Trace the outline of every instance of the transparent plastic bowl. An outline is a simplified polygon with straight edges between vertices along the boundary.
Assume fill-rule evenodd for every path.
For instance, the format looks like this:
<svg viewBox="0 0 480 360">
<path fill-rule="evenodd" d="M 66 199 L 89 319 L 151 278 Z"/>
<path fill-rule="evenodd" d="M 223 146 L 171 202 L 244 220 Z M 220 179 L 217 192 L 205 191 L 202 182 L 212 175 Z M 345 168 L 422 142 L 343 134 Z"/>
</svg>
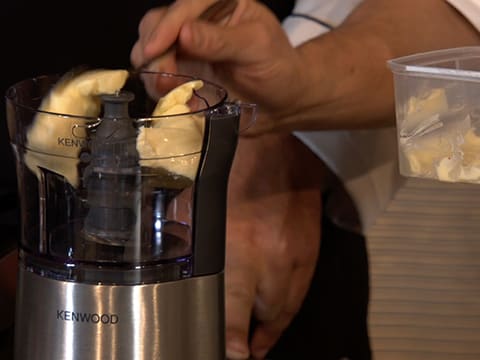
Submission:
<svg viewBox="0 0 480 360">
<path fill-rule="evenodd" d="M 151 115 L 159 99 L 171 90 L 196 78 L 181 75 L 149 72 L 131 74 L 124 88 L 136 96 L 129 104 L 129 116 L 112 120 L 43 111 L 38 108 L 60 78 L 56 74 L 23 80 L 7 90 L 7 120 L 11 143 L 16 157 L 22 225 L 19 247 L 20 259 L 30 271 L 51 278 L 89 283 L 131 284 L 170 281 L 191 276 L 193 256 L 193 211 L 197 176 L 202 158 L 207 151 L 205 144 L 211 118 L 222 111 L 229 115 L 226 90 L 205 80 L 202 89 L 195 90 L 188 103 L 189 107 L 179 106 L 173 109 L 191 109 L 188 113 L 174 113 L 158 116 Z M 130 133 L 119 127 L 101 134 L 100 125 L 107 120 L 116 123 L 128 121 Z M 234 110 L 230 118 L 238 118 L 238 111 Z"/>
<path fill-rule="evenodd" d="M 462 47 L 417 54 L 390 60 L 388 64 L 394 75 L 395 96 L 400 172 L 403 176 L 425 178 L 451 182 L 463 182 L 476 183 L 480 182 L 480 47 Z"/>
</svg>

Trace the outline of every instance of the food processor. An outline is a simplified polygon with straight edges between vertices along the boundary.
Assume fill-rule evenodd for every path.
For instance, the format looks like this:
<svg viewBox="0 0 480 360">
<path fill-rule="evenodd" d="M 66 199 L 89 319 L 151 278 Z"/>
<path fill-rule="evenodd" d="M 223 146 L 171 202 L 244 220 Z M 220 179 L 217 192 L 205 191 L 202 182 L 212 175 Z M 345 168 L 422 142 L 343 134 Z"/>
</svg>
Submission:
<svg viewBox="0 0 480 360">
<path fill-rule="evenodd" d="M 124 85 L 117 91 L 92 97 L 100 112 L 97 116 L 57 112 L 43 106 L 55 87 L 65 81 L 65 76 L 42 76 L 22 81 L 9 88 L 7 94 L 7 117 L 9 134 L 16 158 L 22 224 L 20 241 L 15 330 L 15 359 L 166 359 L 170 360 L 225 359 L 224 278 L 226 199 L 228 177 L 237 142 L 242 105 L 228 101 L 225 89 L 210 82 L 184 75 L 145 72 L 129 72 Z M 171 106 L 158 116 L 156 109 Z M 186 92 L 174 93 L 183 86 Z M 182 104 L 172 104 L 180 98 Z"/>
</svg>

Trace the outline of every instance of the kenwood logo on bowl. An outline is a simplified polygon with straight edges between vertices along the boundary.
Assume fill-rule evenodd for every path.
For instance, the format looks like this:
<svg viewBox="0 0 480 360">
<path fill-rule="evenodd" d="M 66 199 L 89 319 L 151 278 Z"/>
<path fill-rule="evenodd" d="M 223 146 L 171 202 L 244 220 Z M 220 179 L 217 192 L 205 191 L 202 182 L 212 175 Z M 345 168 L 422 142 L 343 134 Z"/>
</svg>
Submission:
<svg viewBox="0 0 480 360">
<path fill-rule="evenodd" d="M 117 324 L 119 320 L 118 315 L 114 314 L 105 314 L 91 313 L 77 312 L 65 310 L 57 310 L 56 316 L 57 320 L 78 322 L 99 324 Z"/>
</svg>

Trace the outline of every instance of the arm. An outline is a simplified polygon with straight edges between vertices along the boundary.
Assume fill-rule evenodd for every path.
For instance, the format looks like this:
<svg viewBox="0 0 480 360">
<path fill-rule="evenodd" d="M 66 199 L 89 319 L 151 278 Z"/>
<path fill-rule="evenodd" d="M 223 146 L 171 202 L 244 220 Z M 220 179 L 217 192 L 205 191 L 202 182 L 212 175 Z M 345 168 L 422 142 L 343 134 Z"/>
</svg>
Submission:
<svg viewBox="0 0 480 360">
<path fill-rule="evenodd" d="M 338 29 L 296 48 L 291 46 L 280 24 L 266 8 L 251 0 L 241 0 L 233 16 L 220 26 L 193 20 L 202 10 L 189 7 L 189 1 L 177 0 L 175 6 L 156 10 L 146 15 L 140 28 L 140 37 L 132 52 L 132 63 L 137 66 L 163 54 L 178 36 L 177 55 L 163 57 L 155 69 L 176 72 L 184 57 L 209 66 L 234 96 L 259 104 L 263 116 L 254 128 L 258 131 L 343 128 L 388 125 L 393 117 L 392 79 L 385 63 L 388 59 L 409 53 L 443 47 L 475 44 L 480 41 L 472 27 L 449 6 L 441 0 L 376 0 L 366 0 Z M 297 184 L 308 178 L 318 178 L 319 185 L 324 177 L 314 172 L 321 168 L 319 158 L 307 159 L 305 151 L 286 141 L 284 134 L 269 135 L 241 139 L 230 178 L 226 269 L 227 349 L 230 358 L 246 358 L 249 353 L 259 358 L 274 344 L 298 310 L 309 284 L 319 244 L 320 188 L 312 188 L 309 183 Z M 246 336 L 252 311 L 259 322 L 248 348 Z M 279 272 L 279 263 L 298 266 L 285 266 L 291 273 Z M 195 4 L 199 6 L 212 1 L 197 0 Z M 303 242 L 296 242 L 299 233 Z M 418 33 L 426 33 L 420 39 Z"/>
<path fill-rule="evenodd" d="M 392 124 L 394 105 L 392 76 L 386 65 L 387 60 L 404 55 L 436 49 L 480 44 L 480 36 L 467 20 L 445 1 L 433 0 L 367 0 L 360 4 L 339 28 L 302 45 L 298 49 L 305 68 L 309 69 L 309 78 L 302 81 L 307 84 L 324 84 L 325 92 L 305 92 L 310 95 L 305 98 L 298 115 L 293 120 L 289 115 L 282 120 L 294 128 L 313 128 L 317 122 L 321 128 L 362 128 Z"/>
<path fill-rule="evenodd" d="M 467 20 L 443 0 L 364 0 L 341 26 L 327 34 L 313 39 L 297 48 L 293 48 L 275 17 L 262 5 L 250 0 L 240 0 L 236 10 L 226 24 L 218 25 L 192 20 L 196 14 L 191 14 L 186 1 L 177 0 L 176 5 L 164 10 L 161 15 L 147 17 L 140 32 L 140 37 L 132 52 L 132 62 L 137 65 L 162 53 L 170 45 L 169 41 L 178 37 L 178 50 L 180 55 L 211 64 L 217 75 L 221 75 L 222 81 L 237 97 L 256 102 L 262 112 L 261 117 L 254 129 L 258 132 L 273 130 L 309 130 L 341 128 L 360 128 L 391 125 L 393 117 L 392 77 L 386 66 L 386 60 L 407 54 L 441 48 L 480 44 L 480 36 Z M 167 70 L 173 70 L 175 62 L 171 57 L 163 64 L 169 64 Z"/>
<path fill-rule="evenodd" d="M 321 187 L 327 175 L 325 168 L 321 161 L 297 139 L 289 134 L 269 134 L 252 138 L 241 138 L 230 177 L 227 225 L 226 278 L 226 324 L 227 356 L 232 359 L 246 359 L 250 354 L 256 358 L 263 358 L 268 350 L 274 345 L 300 308 L 309 287 L 316 264 L 320 242 L 321 204 Z M 250 343 L 248 336 L 251 315 L 256 319 Z"/>
</svg>

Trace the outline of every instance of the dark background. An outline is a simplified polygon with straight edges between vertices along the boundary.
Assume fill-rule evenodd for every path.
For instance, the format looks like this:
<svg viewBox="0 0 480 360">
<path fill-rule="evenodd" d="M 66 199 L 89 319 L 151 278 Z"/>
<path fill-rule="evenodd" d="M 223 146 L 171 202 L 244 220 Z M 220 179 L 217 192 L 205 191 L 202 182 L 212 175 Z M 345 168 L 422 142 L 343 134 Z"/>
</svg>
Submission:
<svg viewBox="0 0 480 360">
<path fill-rule="evenodd" d="M 14 166 L 8 140 L 5 117 L 5 104 L 4 95 L 7 88 L 18 81 L 39 75 L 63 73 L 76 67 L 85 65 L 94 68 L 130 68 L 130 51 L 137 38 L 137 30 L 140 19 L 148 9 L 169 2 L 164 0 L 107 1 L 101 0 L 65 1 L 3 0 L 0 9 L 0 23 L 2 67 L 0 78 L 1 107 L 0 126 L 0 158 L 2 162 L 2 170 L 0 174 L 0 226 L 15 221 L 16 217 L 1 215 L 15 204 L 15 195 L 16 186 Z M 293 2 L 289 0 L 278 1 L 272 0 L 263 1 L 269 6 L 282 18 L 290 12 Z"/>
<path fill-rule="evenodd" d="M 17 193 L 15 169 L 6 126 L 4 93 L 9 86 L 23 79 L 45 74 L 62 73 L 80 65 L 102 68 L 130 68 L 130 50 L 137 38 L 137 29 L 140 19 L 148 9 L 169 2 L 160 0 L 110 1 L 97 0 L 73 1 L 3 0 L 0 9 L 0 41 L 2 61 L 0 85 L 0 159 L 2 166 L 0 174 L 0 258 L 16 244 L 18 227 Z M 336 227 L 324 218 L 320 259 L 312 286 L 302 309 L 271 354 L 271 359 L 339 359 L 347 355 L 350 359 L 369 359 L 369 352 L 365 319 L 368 300 L 368 266 L 364 239 Z M 10 359 L 13 336 L 13 328 L 5 330 L 0 329 L 0 359 Z M 269 7 L 274 10 L 280 19 L 289 14 L 293 6 L 293 0 L 263 0 Z"/>
</svg>

